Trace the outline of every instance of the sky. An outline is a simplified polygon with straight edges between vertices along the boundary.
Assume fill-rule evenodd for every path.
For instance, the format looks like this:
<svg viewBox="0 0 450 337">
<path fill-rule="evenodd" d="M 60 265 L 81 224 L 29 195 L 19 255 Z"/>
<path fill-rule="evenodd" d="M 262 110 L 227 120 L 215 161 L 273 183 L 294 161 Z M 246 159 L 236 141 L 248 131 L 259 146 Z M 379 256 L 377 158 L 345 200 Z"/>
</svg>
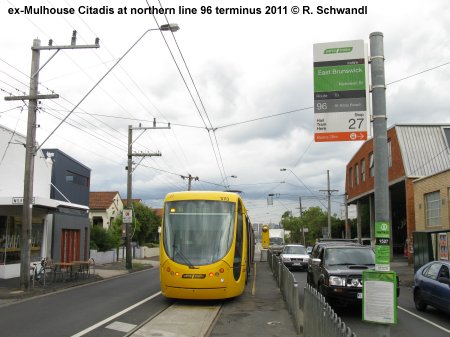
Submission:
<svg viewBox="0 0 450 337">
<path fill-rule="evenodd" d="M 351 0 L 264 1 L 160 0 L 94 0 L 90 2 L 74 0 L 5 0 L 0 3 L 0 18 L 3 28 L 0 37 L 0 92 L 3 96 L 28 95 L 33 39 L 40 39 L 43 47 L 51 39 L 56 46 L 70 46 L 73 29 L 77 31 L 76 45 L 92 45 L 99 38 L 100 48 L 64 49 L 53 56 L 54 50 L 41 50 L 40 58 L 39 89 L 40 94 L 57 93 L 60 98 L 40 100 L 37 115 L 37 141 L 42 148 L 57 148 L 91 169 L 91 191 L 119 191 L 122 198 L 126 200 L 128 126 L 132 125 L 133 153 L 154 155 L 133 157 L 133 198 L 142 199 L 149 207 L 160 208 L 167 192 L 187 190 L 189 175 L 199 178 L 192 181 L 192 190 L 222 190 L 226 188 L 242 191 L 243 198 L 253 223 L 278 223 L 285 210 L 299 215 L 299 196 L 304 208 L 319 206 L 326 211 L 327 170 L 330 181 L 332 213 L 340 214 L 345 188 L 345 166 L 363 142 L 314 142 L 313 44 L 363 39 L 368 45 L 370 32 L 382 32 L 384 36 L 387 126 L 402 123 L 450 123 L 447 105 L 450 80 L 450 2 L 446 0 L 421 1 Z M 27 102 L 0 99 L 0 125 L 26 135 Z M 319 14 L 319 7 L 367 7 L 367 14 Z M 165 23 L 176 23 L 181 28 L 176 32 L 161 32 L 156 29 Z M 169 9 L 166 15 L 149 13 L 149 7 Z M 311 14 L 302 14 L 303 6 L 310 6 Z M 40 12 L 25 14 L 30 5 Z M 138 127 L 153 127 L 154 120 L 158 129 L 139 130 Z M 273 205 L 268 205 L 267 196 L 273 193 Z M 300 14 L 294 14 L 295 6 L 299 6 Z M 58 14 L 58 10 L 67 10 L 68 14 Z"/>
</svg>

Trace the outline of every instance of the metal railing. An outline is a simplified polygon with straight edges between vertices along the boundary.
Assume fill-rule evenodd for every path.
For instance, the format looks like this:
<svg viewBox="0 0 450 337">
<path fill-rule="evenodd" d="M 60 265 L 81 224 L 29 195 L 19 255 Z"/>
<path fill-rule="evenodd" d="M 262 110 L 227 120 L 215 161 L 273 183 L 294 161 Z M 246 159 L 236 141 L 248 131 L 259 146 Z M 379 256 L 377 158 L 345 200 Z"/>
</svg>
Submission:
<svg viewBox="0 0 450 337">
<path fill-rule="evenodd" d="M 309 308 L 305 311 L 300 308 L 298 284 L 294 276 L 282 262 L 280 258 L 268 251 L 268 262 L 278 286 L 288 307 L 289 312 L 292 316 L 297 333 L 307 337 L 357 337 L 337 315 L 322 295 L 309 285 L 304 288 L 304 295 L 303 308 Z"/>
<path fill-rule="evenodd" d="M 303 332 L 305 337 L 322 337 L 326 336 L 341 337 L 357 337 L 351 330 L 337 315 L 321 294 L 314 288 L 307 284 L 304 293 L 304 308 L 309 308 L 304 314 Z"/>
</svg>

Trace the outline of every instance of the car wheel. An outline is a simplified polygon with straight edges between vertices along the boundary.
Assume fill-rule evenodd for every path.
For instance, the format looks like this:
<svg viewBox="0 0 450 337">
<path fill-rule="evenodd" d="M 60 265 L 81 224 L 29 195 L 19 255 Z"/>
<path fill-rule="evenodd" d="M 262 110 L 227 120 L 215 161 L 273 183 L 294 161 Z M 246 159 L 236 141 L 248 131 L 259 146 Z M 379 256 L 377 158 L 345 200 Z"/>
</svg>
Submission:
<svg viewBox="0 0 450 337">
<path fill-rule="evenodd" d="M 414 300 L 415 306 L 417 310 L 422 311 L 426 310 L 427 304 L 423 299 L 421 293 L 420 289 L 416 289 L 414 292 Z"/>
</svg>

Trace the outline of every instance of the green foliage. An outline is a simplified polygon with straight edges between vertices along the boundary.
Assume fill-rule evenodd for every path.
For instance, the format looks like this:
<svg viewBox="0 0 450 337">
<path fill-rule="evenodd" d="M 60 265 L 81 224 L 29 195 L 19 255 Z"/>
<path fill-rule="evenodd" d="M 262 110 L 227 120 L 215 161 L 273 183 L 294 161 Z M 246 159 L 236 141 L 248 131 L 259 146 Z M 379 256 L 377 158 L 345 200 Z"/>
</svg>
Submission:
<svg viewBox="0 0 450 337">
<path fill-rule="evenodd" d="M 161 218 L 157 216 L 152 209 L 141 203 L 137 202 L 133 202 L 133 221 L 131 228 L 132 241 L 137 241 L 141 245 L 148 243 L 155 243 L 157 247 L 159 235 L 158 234 L 158 228 L 161 222 Z M 122 234 L 123 217 L 119 215 L 112 223 L 109 229 L 105 229 L 100 226 L 91 227 L 91 237 L 90 248 L 102 251 L 106 251 L 120 246 L 124 244 Z"/>
<path fill-rule="evenodd" d="M 304 210 L 302 217 L 292 217 L 289 212 L 285 212 L 282 216 L 281 222 L 284 228 L 290 231 L 290 242 L 303 243 L 303 237 L 301 227 L 309 229 L 305 234 L 305 245 L 313 245 L 316 240 L 322 237 L 322 228 L 328 226 L 328 215 L 319 207 L 312 207 L 305 211 Z M 331 217 L 332 237 L 337 238 L 342 237 L 345 225 L 345 223 L 334 215 Z"/>
<path fill-rule="evenodd" d="M 142 203 L 138 202 L 133 202 L 133 213 L 134 217 L 133 228 L 134 230 L 133 241 L 137 241 L 139 245 L 143 245 L 150 242 L 158 242 L 158 228 L 161 222 L 161 218 L 157 216 L 153 210 L 147 206 Z"/>
<path fill-rule="evenodd" d="M 109 229 L 105 229 L 101 226 L 92 226 L 90 233 L 90 244 L 91 248 L 95 248 L 99 251 L 107 251 L 114 248 L 118 246 L 116 238 L 113 232 Z"/>
</svg>

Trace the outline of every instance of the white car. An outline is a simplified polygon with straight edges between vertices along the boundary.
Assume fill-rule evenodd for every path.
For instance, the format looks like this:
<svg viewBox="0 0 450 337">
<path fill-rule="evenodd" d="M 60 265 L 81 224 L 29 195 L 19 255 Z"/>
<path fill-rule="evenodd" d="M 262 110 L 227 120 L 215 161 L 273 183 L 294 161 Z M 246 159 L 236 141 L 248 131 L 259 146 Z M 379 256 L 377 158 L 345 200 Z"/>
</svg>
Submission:
<svg viewBox="0 0 450 337">
<path fill-rule="evenodd" d="M 304 246 L 299 244 L 288 244 L 284 246 L 284 247 L 280 255 L 282 261 L 285 266 L 290 269 L 292 268 L 307 269 L 308 266 L 309 256 Z"/>
</svg>

